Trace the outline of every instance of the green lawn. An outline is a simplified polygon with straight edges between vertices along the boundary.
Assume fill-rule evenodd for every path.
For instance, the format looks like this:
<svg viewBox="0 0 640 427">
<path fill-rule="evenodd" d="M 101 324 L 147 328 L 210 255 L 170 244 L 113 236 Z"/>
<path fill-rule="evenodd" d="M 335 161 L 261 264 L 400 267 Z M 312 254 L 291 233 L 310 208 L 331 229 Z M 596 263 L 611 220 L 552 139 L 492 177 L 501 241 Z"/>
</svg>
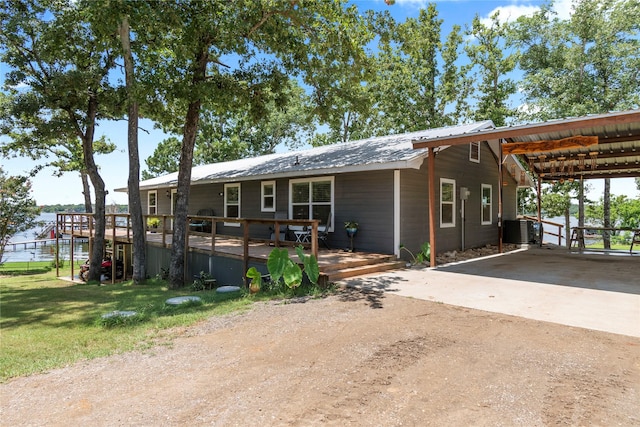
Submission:
<svg viewBox="0 0 640 427">
<path fill-rule="evenodd" d="M 0 382 L 10 378 L 44 371 L 82 360 L 164 343 L 170 343 L 176 326 L 188 326 L 208 317 L 245 309 L 255 300 L 242 294 L 218 294 L 214 291 L 191 292 L 188 287 L 177 291 L 168 290 L 163 281 L 151 281 L 146 285 L 134 286 L 129 282 L 114 285 L 76 284 L 57 279 L 48 263 L 31 263 L 28 267 L 22 263 L 8 263 L 0 267 Z M 166 305 L 165 300 L 171 297 L 191 294 L 200 296 L 204 303 L 176 307 Z M 114 319 L 104 320 L 101 315 L 116 310 L 137 311 L 137 315 L 119 322 Z M 68 267 L 61 272 L 61 276 L 70 274 Z"/>
</svg>

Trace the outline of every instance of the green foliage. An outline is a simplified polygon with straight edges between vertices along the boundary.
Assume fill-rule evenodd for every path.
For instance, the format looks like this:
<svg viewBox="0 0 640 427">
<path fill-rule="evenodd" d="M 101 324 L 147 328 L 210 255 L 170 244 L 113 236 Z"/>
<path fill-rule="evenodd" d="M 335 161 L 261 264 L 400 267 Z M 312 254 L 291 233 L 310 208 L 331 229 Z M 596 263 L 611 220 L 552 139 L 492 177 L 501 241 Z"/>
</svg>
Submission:
<svg viewBox="0 0 640 427">
<path fill-rule="evenodd" d="M 246 274 L 247 278 L 251 279 L 251 283 L 252 285 L 257 287 L 259 291 L 262 287 L 262 274 L 254 267 L 250 267 Z"/>
<path fill-rule="evenodd" d="M 270 253 L 267 260 L 267 266 L 273 286 L 278 286 L 281 280 L 284 285 L 291 289 L 295 289 L 301 285 L 303 280 L 303 272 L 312 284 L 317 285 L 319 277 L 319 268 L 317 259 L 312 255 L 308 256 L 304 254 L 302 247 L 298 246 L 296 250 L 297 255 L 303 265 L 304 270 L 290 258 L 287 249 L 274 248 Z M 246 275 L 251 274 L 256 275 L 250 268 Z"/>
<path fill-rule="evenodd" d="M 2 344 L 0 348 L 0 383 L 12 377 L 32 374 L 71 364 L 75 362 L 125 351 L 150 347 L 161 342 L 168 343 L 175 338 L 175 328 L 187 327 L 212 316 L 224 315 L 247 309 L 253 301 L 240 295 L 218 294 L 214 291 L 206 291 L 199 294 L 202 300 L 200 305 L 185 304 L 178 306 L 166 306 L 165 301 L 169 298 L 184 295 L 184 291 L 167 290 L 166 283 L 150 282 L 134 286 L 129 282 L 105 286 L 91 286 L 62 281 L 55 278 L 55 271 L 32 273 L 27 275 L 7 276 L 1 266 L 0 273 L 4 276 L 0 281 L 0 292 L 2 296 L 2 314 L 0 321 L 2 332 Z M 102 321 L 102 315 L 116 311 L 136 311 L 137 316 Z M 22 265 L 7 262 L 5 267 L 12 270 Z M 70 275 L 68 266 L 61 274 Z M 47 263 L 41 263 L 38 270 L 45 268 Z"/>
<path fill-rule="evenodd" d="M 206 289 L 207 288 L 206 281 L 212 278 L 212 276 L 208 273 L 204 271 L 200 271 L 200 272 L 197 277 L 195 277 L 190 287 L 192 291 L 202 291 Z"/>
<path fill-rule="evenodd" d="M 11 236 L 34 227 L 37 223 L 36 219 L 40 212 L 35 202 L 31 197 L 31 184 L 27 177 L 11 176 L 7 176 L 0 165 L 0 265 L 4 258 L 4 252 L 6 244 Z"/>
<path fill-rule="evenodd" d="M 636 228 L 640 228 L 640 199 L 631 199 L 624 195 L 620 195 L 612 198 L 610 202 L 610 214 L 611 226 L 615 227 Z M 585 218 L 589 223 L 594 225 L 603 226 L 604 210 L 604 199 L 600 197 L 600 201 L 587 204 L 585 208 Z"/>
<path fill-rule="evenodd" d="M 153 228 L 157 228 L 160 224 L 161 222 L 159 218 L 157 217 L 148 217 L 147 220 L 147 226 Z"/>
<path fill-rule="evenodd" d="M 424 242 L 421 246 L 419 251 L 414 254 L 412 251 L 407 248 L 402 243 L 399 248 L 406 251 L 412 258 L 412 263 L 415 265 L 430 261 L 431 250 L 430 249 L 430 242 Z"/>
</svg>

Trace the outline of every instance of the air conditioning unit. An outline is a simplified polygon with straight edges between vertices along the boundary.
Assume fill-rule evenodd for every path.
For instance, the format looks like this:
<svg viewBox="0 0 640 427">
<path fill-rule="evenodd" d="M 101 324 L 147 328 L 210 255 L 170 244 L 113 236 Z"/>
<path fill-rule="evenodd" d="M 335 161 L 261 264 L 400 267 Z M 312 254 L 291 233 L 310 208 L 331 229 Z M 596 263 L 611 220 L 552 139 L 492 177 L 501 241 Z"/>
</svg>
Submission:
<svg viewBox="0 0 640 427">
<path fill-rule="evenodd" d="M 537 243 L 541 242 L 543 230 L 542 229 L 542 225 L 530 220 L 526 220 L 505 220 L 503 223 L 503 241 L 507 243 L 524 244 Z"/>
</svg>

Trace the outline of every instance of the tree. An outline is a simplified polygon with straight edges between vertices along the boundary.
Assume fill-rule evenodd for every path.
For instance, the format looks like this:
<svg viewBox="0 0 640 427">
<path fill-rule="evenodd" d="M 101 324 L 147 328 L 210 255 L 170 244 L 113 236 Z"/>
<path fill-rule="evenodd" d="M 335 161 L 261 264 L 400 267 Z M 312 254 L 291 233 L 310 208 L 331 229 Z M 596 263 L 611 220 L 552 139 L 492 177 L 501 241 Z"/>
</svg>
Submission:
<svg viewBox="0 0 640 427">
<path fill-rule="evenodd" d="M 40 211 L 30 194 L 31 190 L 31 184 L 27 177 L 13 176 L 7 176 L 0 165 L 0 266 L 4 261 L 4 250 L 9 239 L 14 235 L 34 227 L 37 223 L 36 219 Z"/>
<path fill-rule="evenodd" d="M 570 243 L 570 212 L 572 200 L 576 198 L 580 190 L 580 183 L 576 181 L 572 182 L 567 181 L 553 185 L 550 185 L 543 189 L 541 208 L 544 215 L 548 217 L 563 216 L 565 220 L 565 236 L 567 247 Z"/>
<path fill-rule="evenodd" d="M 175 117 L 179 115 L 183 117 L 176 203 L 169 278 L 172 288 L 184 284 L 184 257 L 187 225 L 186 221 L 195 143 L 198 133 L 203 106 L 217 115 L 223 111 L 248 106 L 251 118 L 264 117 L 268 102 L 286 96 L 290 75 L 295 76 L 312 89 L 311 98 L 321 108 L 329 108 L 317 101 L 346 85 L 359 84 L 361 64 L 364 53 L 358 41 L 362 25 L 356 6 L 346 7 L 343 1 L 299 3 L 295 2 L 260 2 L 244 1 L 179 2 L 155 4 L 163 21 L 149 30 L 163 48 L 158 50 L 162 56 L 150 69 L 141 73 L 155 83 L 157 97 L 164 101 L 165 108 L 152 114 L 165 128 L 176 129 Z"/>
<path fill-rule="evenodd" d="M 3 30 L 0 34 L 0 44 L 3 49 L 2 61 L 10 66 L 5 85 L 16 98 L 28 99 L 31 111 L 36 111 L 43 120 L 38 124 L 47 129 L 44 135 L 54 135 L 57 131 L 62 138 L 73 135 L 76 140 L 80 141 L 84 168 L 92 183 L 95 193 L 95 215 L 94 242 L 90 260 L 89 280 L 99 280 L 101 261 L 103 257 L 105 244 L 105 185 L 94 159 L 94 139 L 96 123 L 100 118 L 112 118 L 118 109 L 118 98 L 109 84 L 109 74 L 115 65 L 116 54 L 113 50 L 114 34 L 110 41 L 97 36 L 86 22 L 85 16 L 86 10 L 74 3 L 23 0 L 3 4 L 3 8 L 0 14 Z M 34 149 L 42 144 L 50 144 L 51 138 L 33 139 L 30 146 Z"/>
<path fill-rule="evenodd" d="M 473 116 L 475 120 L 482 120 L 491 119 L 496 126 L 506 126 L 507 119 L 515 116 L 515 111 L 507 105 L 509 97 L 517 92 L 516 84 L 513 80 L 505 76 L 513 71 L 517 63 L 516 54 L 505 55 L 505 39 L 507 30 L 505 24 L 501 24 L 498 11 L 491 18 L 491 26 L 487 26 L 482 23 L 478 16 L 474 17 L 471 27 L 466 33 L 473 38 L 465 46 L 465 50 L 471 61 L 476 77 L 472 79 L 477 83 L 477 104 L 474 110 Z"/>
<path fill-rule="evenodd" d="M 468 106 L 467 101 L 471 87 L 465 75 L 465 68 L 457 66 L 462 40 L 460 28 L 456 25 L 443 43 L 440 38 L 441 21 L 434 4 L 430 4 L 427 9 L 421 9 L 418 19 L 410 18 L 402 23 L 395 23 L 389 15 L 379 16 L 376 26 L 379 37 L 379 50 L 374 67 L 375 78 L 371 84 L 370 96 L 376 100 L 375 109 L 376 116 L 370 121 L 375 127 L 370 134 L 381 134 L 398 133 L 428 128 L 433 128 L 455 124 L 466 117 Z"/>
<path fill-rule="evenodd" d="M 193 165 L 199 165 L 234 160 L 247 157 L 273 153 L 279 144 L 291 148 L 297 147 L 308 138 L 313 129 L 307 104 L 308 100 L 302 88 L 295 82 L 290 80 L 282 95 L 277 100 L 273 97 L 267 102 L 264 114 L 260 119 L 253 117 L 247 105 L 217 113 L 203 108 L 194 150 Z M 143 178 L 147 179 L 178 170 L 181 141 L 174 136 L 162 141 L 155 149 L 153 155 L 145 159 L 149 171 L 143 171 Z"/>
<path fill-rule="evenodd" d="M 573 2 L 574 12 L 570 20 L 564 21 L 554 17 L 550 5 L 545 6 L 535 16 L 519 18 L 510 34 L 513 42 L 520 50 L 520 66 L 524 73 L 521 87 L 529 106 L 522 110 L 524 120 L 544 120 L 635 108 L 640 105 L 640 40 L 638 36 L 640 28 L 640 11 L 637 0 L 579 0 Z M 605 224 L 610 224 L 607 207 L 603 212 Z M 605 189 L 609 186 L 608 177 L 605 181 Z M 610 200 L 605 197 L 605 206 Z"/>
</svg>

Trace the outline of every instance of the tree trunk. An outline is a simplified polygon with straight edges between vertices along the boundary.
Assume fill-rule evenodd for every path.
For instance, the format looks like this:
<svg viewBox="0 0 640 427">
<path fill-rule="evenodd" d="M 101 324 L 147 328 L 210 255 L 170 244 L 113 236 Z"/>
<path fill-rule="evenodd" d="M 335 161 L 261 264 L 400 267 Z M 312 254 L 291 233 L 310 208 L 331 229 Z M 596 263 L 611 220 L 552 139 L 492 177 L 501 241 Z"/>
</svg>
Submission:
<svg viewBox="0 0 640 427">
<path fill-rule="evenodd" d="M 105 214 L 106 196 L 105 185 L 99 173 L 97 165 L 95 163 L 93 152 L 93 145 L 98 102 L 95 92 L 90 87 L 87 111 L 86 126 L 85 132 L 78 131 L 82 141 L 84 163 L 86 172 L 91 180 L 95 192 L 94 235 L 92 250 L 90 257 L 90 265 L 88 275 L 88 280 L 94 280 L 99 281 L 101 273 L 101 265 L 104 254 L 105 244 Z M 76 119 L 71 112 L 72 119 Z"/>
<path fill-rule="evenodd" d="M 610 179 L 605 177 L 604 184 L 603 211 L 603 219 L 604 227 L 611 227 L 611 220 L 610 203 L 611 199 L 610 194 Z M 603 233 L 603 243 L 605 249 L 611 249 L 610 235 L 609 231 L 605 230 Z"/>
<path fill-rule="evenodd" d="M 580 179 L 579 188 L 578 203 L 579 207 L 578 218 L 578 227 L 584 227 L 584 180 L 582 176 Z M 567 237 L 567 247 L 569 248 L 571 245 L 570 237 Z M 567 236 L 569 236 L 570 226 L 567 222 Z"/>
<path fill-rule="evenodd" d="M 133 284 L 139 284 L 146 279 L 146 262 L 145 225 L 143 220 L 139 185 L 140 179 L 140 170 L 138 144 L 138 103 L 136 98 L 135 89 L 134 65 L 131 51 L 129 33 L 129 25 L 126 16 L 122 21 L 119 30 L 125 67 L 125 78 L 129 104 L 128 109 L 128 141 L 129 163 L 128 196 L 129 214 L 130 214 L 133 238 Z"/>
<path fill-rule="evenodd" d="M 186 235 L 188 231 L 187 224 L 188 205 L 189 199 L 194 147 L 198 129 L 201 101 L 199 93 L 198 98 L 189 103 L 185 121 L 178 176 L 177 199 L 174 214 L 174 225 L 169 277 L 170 287 L 177 288 L 184 285 L 185 267 Z M 193 69 L 192 85 L 195 93 L 201 82 L 205 81 L 208 61 L 208 49 L 210 44 L 209 40 L 203 40 L 197 52 Z"/>
<path fill-rule="evenodd" d="M 565 225 L 565 239 L 568 244 L 567 247 L 571 246 L 570 245 L 571 232 L 570 221 L 570 207 L 566 207 L 564 214 L 566 227 Z"/>
<path fill-rule="evenodd" d="M 79 172 L 81 177 L 83 188 L 83 193 L 85 209 L 85 213 L 92 213 L 93 211 L 90 191 L 89 180 L 86 171 L 83 170 Z"/>
</svg>

